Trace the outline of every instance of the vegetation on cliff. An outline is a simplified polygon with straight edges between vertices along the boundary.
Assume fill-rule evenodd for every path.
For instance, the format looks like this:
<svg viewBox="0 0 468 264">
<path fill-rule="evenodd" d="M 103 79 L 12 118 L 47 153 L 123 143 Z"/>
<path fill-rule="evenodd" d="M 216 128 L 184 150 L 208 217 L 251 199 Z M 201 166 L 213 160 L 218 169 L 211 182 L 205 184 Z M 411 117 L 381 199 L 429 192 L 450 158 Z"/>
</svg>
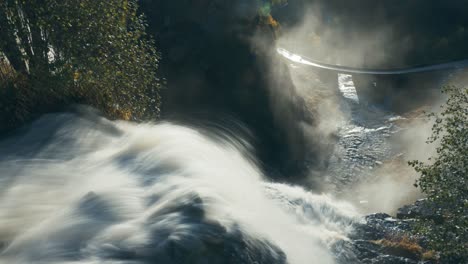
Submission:
<svg viewBox="0 0 468 264">
<path fill-rule="evenodd" d="M 427 142 L 440 144 L 438 148 L 436 157 L 432 158 L 428 164 L 420 161 L 409 162 L 421 175 L 416 184 L 427 195 L 428 199 L 435 208 L 436 217 L 418 219 L 418 232 L 428 238 L 430 247 L 440 252 L 443 263 L 466 263 L 468 259 L 468 87 L 461 88 L 450 86 L 444 88 L 444 92 L 448 95 L 448 99 L 440 115 L 432 114 L 436 119 L 433 129 L 433 133 Z"/>
<path fill-rule="evenodd" d="M 153 118 L 159 116 L 159 90 L 161 85 L 156 73 L 159 58 L 153 42 L 145 33 L 146 24 L 144 18 L 137 13 L 138 5 L 136 0 L 82 1 L 66 0 L 6 0 L 0 2 L 0 89 L 0 108 L 3 112 L 0 118 L 2 130 L 17 126 L 38 114 L 59 109 L 72 103 L 84 103 L 98 108 L 111 118 L 134 119 Z"/>
</svg>

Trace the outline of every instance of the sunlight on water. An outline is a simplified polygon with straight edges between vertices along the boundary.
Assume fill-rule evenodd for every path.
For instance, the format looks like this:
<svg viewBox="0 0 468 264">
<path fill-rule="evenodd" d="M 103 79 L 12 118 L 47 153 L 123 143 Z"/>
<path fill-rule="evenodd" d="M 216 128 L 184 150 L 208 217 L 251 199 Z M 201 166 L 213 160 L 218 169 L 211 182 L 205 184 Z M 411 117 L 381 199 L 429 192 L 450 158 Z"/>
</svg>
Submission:
<svg viewBox="0 0 468 264">
<path fill-rule="evenodd" d="M 343 74 L 338 74 L 338 79 L 339 89 L 344 97 L 353 101 L 359 104 L 359 100 L 355 86 L 351 75 Z"/>
</svg>

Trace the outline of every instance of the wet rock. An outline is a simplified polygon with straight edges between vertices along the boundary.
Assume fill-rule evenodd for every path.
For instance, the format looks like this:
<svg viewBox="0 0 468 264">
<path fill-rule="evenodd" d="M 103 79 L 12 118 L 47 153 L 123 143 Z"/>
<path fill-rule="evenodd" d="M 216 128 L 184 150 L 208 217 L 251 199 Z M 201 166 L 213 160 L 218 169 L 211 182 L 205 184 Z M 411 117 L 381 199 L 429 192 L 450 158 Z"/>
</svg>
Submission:
<svg viewBox="0 0 468 264">
<path fill-rule="evenodd" d="M 398 219 L 384 213 L 378 213 L 365 216 L 365 222 L 355 224 L 353 233 L 349 237 L 350 241 L 342 241 L 332 249 L 339 251 L 346 251 L 346 254 L 340 252 L 335 254 L 338 263 L 355 263 L 382 264 L 380 263 L 395 264 L 405 263 L 407 264 L 426 263 L 421 260 L 422 253 L 424 250 L 420 245 L 423 238 L 409 238 L 410 224 L 412 219 Z"/>
<path fill-rule="evenodd" d="M 425 262 L 409 258 L 395 254 L 391 254 L 394 252 L 386 252 L 385 248 L 383 248 L 379 245 L 371 241 L 361 240 L 356 240 L 354 241 L 341 241 L 338 245 L 333 247 L 333 251 L 336 252 L 335 255 L 336 262 L 340 264 L 360 264 L 364 263 L 371 264 L 379 264 L 383 263 L 392 264 L 421 264 Z"/>
<path fill-rule="evenodd" d="M 422 263 L 417 261 L 416 261 L 402 257 L 395 256 L 389 255 L 380 255 L 375 258 L 369 259 L 365 259 L 361 262 L 364 264 L 413 264 Z"/>
<path fill-rule="evenodd" d="M 443 217 L 438 213 L 436 207 L 428 202 L 427 199 L 421 199 L 412 204 L 403 206 L 402 208 L 398 209 L 396 217 L 400 219 L 405 219 L 418 218 L 429 219 L 435 221 L 436 223 L 440 223 L 443 221 Z"/>
</svg>

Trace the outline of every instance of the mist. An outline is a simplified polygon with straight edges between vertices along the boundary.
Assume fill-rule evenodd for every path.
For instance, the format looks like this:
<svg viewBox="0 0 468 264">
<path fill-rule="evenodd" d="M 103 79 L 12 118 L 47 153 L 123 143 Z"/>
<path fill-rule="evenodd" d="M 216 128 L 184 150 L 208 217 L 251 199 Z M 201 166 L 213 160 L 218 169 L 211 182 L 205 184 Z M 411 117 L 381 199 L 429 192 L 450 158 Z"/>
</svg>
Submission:
<svg viewBox="0 0 468 264">
<path fill-rule="evenodd" d="M 285 27 L 278 41 L 278 45 L 303 55 L 325 63 L 362 68 L 370 67 L 375 68 L 384 68 L 390 65 L 402 65 L 405 61 L 405 54 L 413 48 L 411 38 L 401 39 L 401 35 L 396 25 L 389 23 L 377 25 L 370 25 L 366 27 L 354 24 L 347 24 L 346 28 L 341 26 L 348 18 L 335 14 L 331 11 L 324 13 L 329 6 L 323 6 L 319 3 L 306 4 L 304 14 L 300 20 L 292 26 Z"/>
<path fill-rule="evenodd" d="M 271 68 L 270 85 L 273 111 L 277 113 L 277 122 L 283 123 L 291 129 L 301 131 L 292 135 L 304 146 L 305 160 L 308 165 L 307 176 L 301 183 L 316 191 L 328 193 L 334 196 L 351 201 L 362 213 L 385 212 L 392 215 L 402 206 L 424 197 L 414 185 L 419 175 L 408 165 L 408 161 L 415 160 L 426 161 L 435 154 L 437 143 L 427 144 L 427 139 L 431 134 L 432 120 L 427 118 L 426 113 L 438 112 L 445 99 L 440 92 L 440 87 L 454 79 L 452 74 L 444 73 L 443 81 L 434 81 L 430 78 L 424 81 L 425 76 L 418 76 L 418 81 L 394 82 L 387 92 L 395 96 L 394 109 L 385 109 L 367 102 L 358 96 L 352 76 L 343 78 L 341 74 L 318 70 L 285 57 L 280 64 L 277 59 L 278 53 L 270 52 Z M 413 49 L 411 38 L 401 39 L 402 34 L 396 24 L 388 23 L 382 26 L 373 25 L 362 29 L 351 24 L 349 28 L 340 28 L 323 13 L 324 8 L 318 4 L 309 4 L 300 19 L 279 29 L 276 48 L 284 48 L 290 52 L 325 63 L 354 67 L 383 69 L 392 65 L 404 65 L 407 61 L 406 54 Z M 364 162 L 359 168 L 346 168 L 346 163 L 332 162 L 344 158 L 340 145 L 344 138 L 352 135 L 358 130 L 361 138 L 376 137 L 379 145 L 374 148 L 383 148 L 385 152 Z M 291 114 L 287 114 L 282 105 L 292 105 L 300 110 L 300 118 L 291 118 Z M 285 87 L 280 84 L 285 75 L 290 77 L 295 87 Z M 341 176 L 336 174 L 344 171 L 351 171 L 352 177 L 336 180 Z M 262 45 L 261 35 L 252 41 L 257 47 Z"/>
<path fill-rule="evenodd" d="M 207 263 L 309 263 L 311 258 L 322 264 L 335 263 L 329 248 L 337 240 L 345 238 L 352 224 L 359 218 L 353 206 L 324 195 L 313 194 L 301 188 L 267 182 L 244 140 L 212 129 L 209 135 L 201 130 L 169 123 L 139 125 L 128 122 L 111 122 L 86 108 L 76 113 L 53 114 L 42 117 L 17 136 L 0 142 L 1 158 L 0 162 L 2 198 L 0 202 L 0 263 L 71 263 L 121 263 L 124 259 L 138 263 Z M 45 142 L 40 145 L 27 142 Z"/>
<path fill-rule="evenodd" d="M 321 264 L 379 262 L 394 258 L 385 245 L 375 242 L 398 232 L 406 233 L 405 220 L 388 218 L 383 212 L 394 216 L 401 207 L 425 197 L 414 184 L 419 176 L 407 162 L 412 160 L 427 161 L 436 154 L 437 143 L 427 144 L 433 121 L 426 117 L 426 112 L 438 112 L 445 99 L 440 93 L 440 86 L 447 83 L 466 83 L 466 75 L 460 70 L 408 73 L 402 67 L 412 66 L 415 40 L 403 31 L 401 22 L 388 20 L 387 13 L 374 6 L 368 8 L 376 12 L 352 24 L 360 6 L 353 3 L 349 18 L 333 11 L 335 1 L 307 3 L 293 22 L 278 20 L 270 1 L 144 1 L 148 7 L 156 46 L 162 55 L 161 67 L 168 82 L 162 93 L 161 122 L 134 122 L 110 120 L 93 108 L 78 106 L 41 117 L 1 139 L 0 148 L 0 263 L 98 263 L 121 264 L 169 263 Z M 346 72 L 343 67 L 320 67 L 319 62 L 354 69 Z M 374 73 L 395 68 L 404 74 Z M 395 252 L 397 260 L 406 261 L 406 253 Z M 341 1 L 340 9 L 348 4 Z"/>
</svg>

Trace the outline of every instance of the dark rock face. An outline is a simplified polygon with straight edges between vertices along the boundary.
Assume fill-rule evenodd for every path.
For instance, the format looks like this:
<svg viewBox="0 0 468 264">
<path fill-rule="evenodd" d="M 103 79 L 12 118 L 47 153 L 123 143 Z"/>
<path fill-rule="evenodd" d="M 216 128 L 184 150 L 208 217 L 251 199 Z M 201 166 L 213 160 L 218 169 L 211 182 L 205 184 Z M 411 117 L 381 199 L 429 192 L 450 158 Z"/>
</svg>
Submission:
<svg viewBox="0 0 468 264">
<path fill-rule="evenodd" d="M 442 222 L 443 218 L 437 210 L 436 207 L 425 199 L 421 199 L 412 204 L 406 205 L 399 209 L 396 216 L 399 219 L 409 219 L 418 217 L 419 218 L 432 220 L 436 222 Z"/>
<path fill-rule="evenodd" d="M 366 217 L 366 224 L 358 225 L 356 227 L 356 231 L 353 237 L 355 236 L 367 240 L 377 240 L 389 235 L 397 235 L 410 230 L 409 223 L 402 220 L 394 219 L 390 215 L 383 213 L 376 213 L 378 214 L 373 214 Z"/>
<path fill-rule="evenodd" d="M 336 255 L 338 263 L 364 263 L 369 264 L 386 263 L 390 264 L 411 263 L 427 264 L 436 263 L 434 260 L 423 260 L 423 253 L 426 252 L 427 240 L 423 237 L 418 237 L 410 236 L 411 226 L 415 216 L 432 217 L 436 214 L 428 205 L 427 201 L 423 199 L 411 205 L 404 206 L 398 210 L 397 218 L 394 218 L 387 214 L 383 213 L 378 213 L 366 216 L 364 223 L 355 224 L 353 233 L 349 236 L 350 240 L 346 241 L 341 241 L 335 244 L 333 249 Z"/>
<path fill-rule="evenodd" d="M 350 241 L 342 241 L 335 246 L 334 252 L 347 252 L 346 256 L 342 254 L 337 254 L 338 263 L 364 263 L 369 264 L 386 263 L 390 264 L 411 263 L 425 263 L 420 260 L 420 255 L 415 255 L 412 251 L 408 250 L 403 247 L 397 247 L 381 242 L 393 237 L 403 237 L 410 229 L 410 220 L 402 220 L 393 218 L 389 215 L 383 213 L 371 214 L 365 218 L 366 222 L 355 225 L 354 231 L 350 236 Z"/>
<path fill-rule="evenodd" d="M 162 93 L 163 99 L 162 113 L 163 118 L 176 119 L 180 116 L 196 117 L 192 121 L 195 125 L 203 119 L 222 118 L 229 116 L 244 123 L 252 133 L 260 161 L 268 169 L 290 175 L 297 175 L 301 170 L 305 152 L 303 145 L 304 136 L 300 128 L 300 122 L 312 122 L 304 113 L 302 99 L 295 95 L 294 86 L 291 80 L 287 66 L 276 56 L 274 48 L 275 31 L 267 25 L 259 26 L 257 14 L 259 1 L 238 0 L 234 1 L 209 0 L 189 1 L 155 0 L 142 1 L 142 8 L 148 16 L 151 33 L 156 37 L 157 45 L 162 54 L 160 71 L 167 80 L 167 89 Z"/>
</svg>

